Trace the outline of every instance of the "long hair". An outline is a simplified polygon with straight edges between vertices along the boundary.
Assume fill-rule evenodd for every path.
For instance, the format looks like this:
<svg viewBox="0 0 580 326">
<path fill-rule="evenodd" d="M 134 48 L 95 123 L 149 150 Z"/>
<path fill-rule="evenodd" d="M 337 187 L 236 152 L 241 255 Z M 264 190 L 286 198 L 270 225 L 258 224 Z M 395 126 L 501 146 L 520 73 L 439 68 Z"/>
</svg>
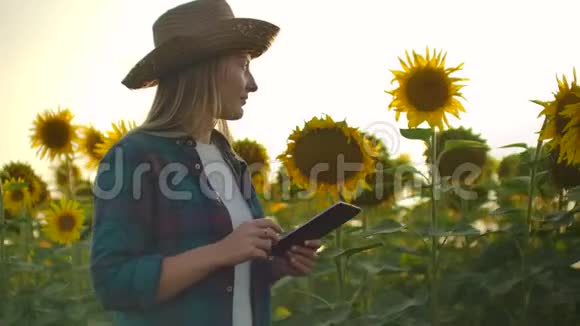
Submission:
<svg viewBox="0 0 580 326">
<path fill-rule="evenodd" d="M 218 84 L 219 76 L 223 71 L 225 57 L 215 57 L 190 66 L 181 71 L 169 76 L 160 79 L 151 108 L 144 122 L 136 129 L 151 133 L 167 135 L 191 135 L 195 138 L 199 137 L 201 133 L 207 132 L 215 128 L 223 134 L 231 144 L 233 140 L 226 120 L 214 118 L 221 116 L 222 107 L 220 90 Z"/>
</svg>

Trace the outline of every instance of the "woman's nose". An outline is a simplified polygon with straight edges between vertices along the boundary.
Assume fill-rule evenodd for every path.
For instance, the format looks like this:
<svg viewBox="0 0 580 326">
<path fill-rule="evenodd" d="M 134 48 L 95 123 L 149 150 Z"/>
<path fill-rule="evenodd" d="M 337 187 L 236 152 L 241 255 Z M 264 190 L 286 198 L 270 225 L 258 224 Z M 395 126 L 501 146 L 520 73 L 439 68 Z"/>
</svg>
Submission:
<svg viewBox="0 0 580 326">
<path fill-rule="evenodd" d="M 249 74 L 249 78 L 246 87 L 247 92 L 256 92 L 258 89 L 258 87 L 254 78 L 252 74 L 250 72 Z"/>
</svg>

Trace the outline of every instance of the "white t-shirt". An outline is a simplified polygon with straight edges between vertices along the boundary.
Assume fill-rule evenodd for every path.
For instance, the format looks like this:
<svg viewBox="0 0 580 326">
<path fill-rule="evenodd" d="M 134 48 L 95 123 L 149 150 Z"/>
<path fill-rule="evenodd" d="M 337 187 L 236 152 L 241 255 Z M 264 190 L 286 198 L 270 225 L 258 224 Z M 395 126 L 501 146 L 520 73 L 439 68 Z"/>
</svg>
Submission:
<svg viewBox="0 0 580 326">
<path fill-rule="evenodd" d="M 231 217 L 232 225 L 234 229 L 244 222 L 252 219 L 252 214 L 235 181 L 233 174 L 228 165 L 224 160 L 218 148 L 212 144 L 206 144 L 197 142 L 196 148 L 203 164 L 205 172 L 212 187 L 219 195 L 222 201 L 227 208 Z M 252 316 L 250 290 L 250 261 L 235 265 L 234 295 L 233 302 L 233 326 L 252 326 Z"/>
</svg>

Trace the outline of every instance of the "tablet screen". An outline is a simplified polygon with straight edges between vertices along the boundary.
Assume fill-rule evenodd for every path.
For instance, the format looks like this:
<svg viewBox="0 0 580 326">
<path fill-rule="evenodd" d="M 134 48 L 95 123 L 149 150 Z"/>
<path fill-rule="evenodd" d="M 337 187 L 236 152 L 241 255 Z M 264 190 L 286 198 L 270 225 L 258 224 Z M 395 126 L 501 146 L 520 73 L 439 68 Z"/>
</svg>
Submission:
<svg viewBox="0 0 580 326">
<path fill-rule="evenodd" d="M 343 202 L 337 202 L 309 220 L 301 226 L 291 231 L 280 239 L 280 240 L 276 245 L 272 247 L 272 255 L 282 256 L 292 245 L 299 244 L 303 244 L 304 241 L 309 240 L 321 239 L 329 233 L 354 217 L 361 211 L 361 208 L 354 205 Z"/>
</svg>

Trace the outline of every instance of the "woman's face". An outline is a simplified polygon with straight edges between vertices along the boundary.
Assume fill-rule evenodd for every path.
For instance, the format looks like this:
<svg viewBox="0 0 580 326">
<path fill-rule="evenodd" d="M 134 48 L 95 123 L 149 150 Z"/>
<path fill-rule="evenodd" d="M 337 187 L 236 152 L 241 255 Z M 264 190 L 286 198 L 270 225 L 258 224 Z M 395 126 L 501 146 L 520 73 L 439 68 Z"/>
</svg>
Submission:
<svg viewBox="0 0 580 326">
<path fill-rule="evenodd" d="M 257 91 L 257 85 L 249 69 L 250 56 L 246 54 L 230 56 L 225 58 L 224 69 L 220 75 L 219 86 L 221 91 L 222 111 L 220 118 L 227 120 L 235 120 L 240 119 L 243 115 L 243 105 L 245 105 L 249 93 Z"/>
</svg>

